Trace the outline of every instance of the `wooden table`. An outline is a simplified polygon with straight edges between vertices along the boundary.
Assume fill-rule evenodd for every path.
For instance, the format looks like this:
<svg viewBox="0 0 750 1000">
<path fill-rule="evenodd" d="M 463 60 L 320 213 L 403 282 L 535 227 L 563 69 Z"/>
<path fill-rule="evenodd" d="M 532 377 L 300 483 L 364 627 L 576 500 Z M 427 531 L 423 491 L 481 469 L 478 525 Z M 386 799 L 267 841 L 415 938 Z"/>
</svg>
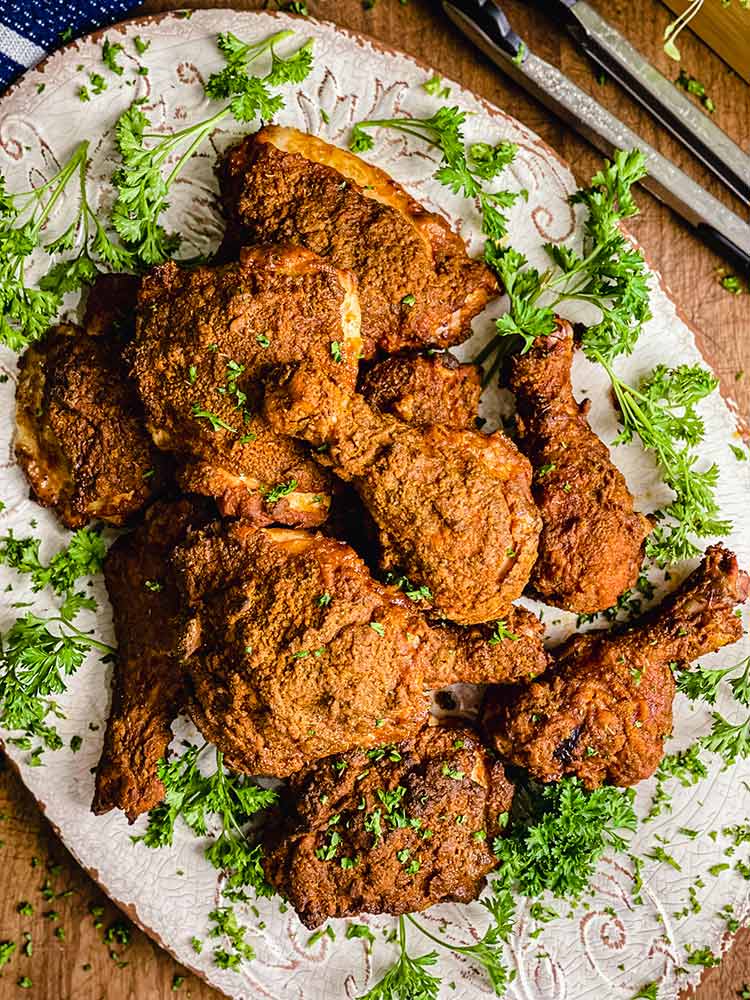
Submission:
<svg viewBox="0 0 750 1000">
<path fill-rule="evenodd" d="M 0 979 L 0 998 L 27 996 L 42 1000 L 164 1000 L 173 996 L 205 1000 L 219 994 L 182 969 L 143 934 L 135 929 L 120 966 L 111 958 L 101 933 L 119 917 L 117 911 L 68 855 L 14 774 L 7 769 L 0 771 L 0 861 L 0 939 L 20 940 L 23 930 L 32 933 L 33 957 L 15 957 Z M 589 146 L 511 84 L 457 34 L 439 13 L 438 4 L 420 0 L 380 0 L 372 11 L 365 11 L 360 0 L 308 0 L 309 13 L 365 33 L 412 54 L 506 109 L 538 132 L 571 163 L 582 180 L 595 170 L 600 158 Z M 705 354 L 722 380 L 724 392 L 735 396 L 744 415 L 750 411 L 750 297 L 729 295 L 718 283 L 716 271 L 723 263 L 696 241 L 683 225 L 645 193 L 639 194 L 644 214 L 632 224 L 634 233 L 661 270 L 686 316 L 702 333 Z M 545 19 L 516 0 L 503 4 L 520 34 L 528 38 L 534 51 L 559 66 L 583 88 L 593 93 L 646 138 L 723 199 L 722 189 L 643 114 L 610 83 L 598 83 L 594 71 Z M 702 80 L 715 102 L 718 124 L 747 146 L 750 117 L 750 88 L 730 73 L 724 64 L 688 32 L 680 40 L 684 68 Z M 671 15 L 655 0 L 625 0 L 615 3 L 594 3 L 663 71 L 674 78 L 678 70 L 661 51 L 660 38 Z M 732 1000 L 750 976 L 750 931 L 742 932 L 721 968 L 708 971 L 696 996 L 701 1000 Z M 230 2 L 147 0 L 141 11 L 151 14 L 180 6 L 262 8 L 263 2 Z M 71 889 L 73 894 L 46 902 L 39 890 L 46 877 L 58 893 Z M 35 911 L 30 918 L 17 914 L 16 904 L 29 899 Z M 34 986 L 25 992 L 15 985 L 18 976 L 29 975 Z M 64 928 L 65 941 L 54 936 L 57 927 Z M 60 919 L 43 916 L 52 909 Z"/>
</svg>

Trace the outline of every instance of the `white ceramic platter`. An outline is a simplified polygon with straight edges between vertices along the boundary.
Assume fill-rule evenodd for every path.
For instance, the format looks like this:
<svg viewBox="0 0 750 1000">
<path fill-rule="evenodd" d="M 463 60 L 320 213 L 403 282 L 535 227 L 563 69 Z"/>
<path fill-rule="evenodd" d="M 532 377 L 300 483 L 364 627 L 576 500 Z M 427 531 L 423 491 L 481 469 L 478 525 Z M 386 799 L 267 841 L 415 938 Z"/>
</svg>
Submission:
<svg viewBox="0 0 750 1000">
<path fill-rule="evenodd" d="M 256 41 L 285 26 L 295 29 L 298 40 L 314 37 L 315 70 L 298 90 L 290 92 L 279 120 L 345 146 L 352 123 L 361 118 L 432 114 L 437 104 L 420 86 L 432 74 L 409 58 L 325 24 L 274 15 L 214 10 L 128 23 L 106 33 L 124 45 L 122 78 L 107 73 L 108 91 L 83 104 L 76 95 L 89 70 L 101 72 L 101 36 L 73 43 L 27 75 L 0 101 L 0 168 L 13 192 L 50 177 L 81 138 L 91 138 L 89 196 L 94 206 L 109 207 L 113 198 L 109 180 L 116 163 L 111 131 L 114 121 L 136 96 L 146 98 L 144 109 L 159 130 L 173 130 L 216 110 L 203 96 L 202 81 L 222 64 L 214 42 L 218 32 L 230 30 L 246 40 Z M 278 899 L 242 910 L 258 957 L 237 972 L 220 970 L 212 962 L 210 946 L 197 956 L 189 944 L 193 934 L 204 938 L 218 893 L 217 874 L 202 857 L 203 844 L 179 828 L 172 848 L 155 851 L 131 843 L 133 830 L 119 813 L 96 818 L 88 810 L 109 700 L 109 672 L 93 656 L 76 674 L 60 703 L 67 716 L 57 725 L 67 744 L 74 733 L 84 736 L 82 750 L 45 753 L 43 767 L 29 768 L 26 754 L 9 745 L 7 752 L 72 853 L 148 933 L 231 998 L 334 1000 L 364 994 L 395 955 L 379 931 L 392 925 L 390 918 L 363 918 L 379 935 L 371 958 L 360 940 L 345 941 L 341 921 L 334 944 L 326 935 L 314 945 L 291 909 L 281 913 Z M 748 819 L 750 795 L 740 779 L 750 777 L 748 764 L 725 771 L 714 758 L 709 778 L 691 790 L 675 786 L 673 812 L 642 828 L 633 847 L 646 854 L 658 834 L 666 838 L 682 869 L 649 860 L 644 869 L 644 904 L 634 905 L 632 869 L 624 857 L 605 857 L 586 902 L 575 912 L 558 903 L 559 918 L 534 937 L 536 925 L 524 904 L 507 955 L 518 976 L 507 994 L 517 1000 L 628 1000 L 645 982 L 661 981 L 659 997 L 671 1000 L 702 971 L 686 964 L 685 944 L 723 950 L 725 922 L 717 912 L 729 902 L 741 920 L 749 915 L 748 884 L 731 868 L 711 878 L 706 868 L 724 859 L 725 837 L 689 839 L 676 833 L 678 826 L 711 831 Z M 542 265 L 542 241 L 576 238 L 580 222 L 566 200 L 575 185 L 569 169 L 528 128 L 452 83 L 450 100 L 470 112 L 467 139 L 517 142 L 520 151 L 508 173 L 507 186 L 529 191 L 510 213 L 510 241 Z M 185 235 L 184 256 L 216 247 L 221 233 L 213 169 L 216 156 L 241 130 L 228 125 L 194 158 L 175 187 L 168 221 Z M 29 501 L 27 487 L 13 457 L 15 356 L 2 348 L 0 366 L 10 377 L 0 388 L 0 496 L 6 505 L 0 516 L 0 531 L 26 535 L 33 518 L 43 539 L 42 556 L 55 551 L 66 539 L 52 516 Z M 719 463 L 721 512 L 736 525 L 727 542 L 750 567 L 750 463 L 738 464 L 728 445 L 737 437 L 734 414 L 717 392 L 703 407 L 707 429 L 702 458 Z M 369 157 L 394 175 L 423 203 L 448 217 L 478 254 L 481 244 L 476 210 L 432 179 L 435 162 L 427 148 L 384 132 Z M 653 314 L 633 357 L 618 362 L 618 372 L 632 381 L 661 361 L 669 365 L 702 360 L 693 336 L 654 271 L 651 282 Z M 613 450 L 642 510 L 653 510 L 668 498 L 650 459 L 635 445 Z M 616 437 L 616 422 L 604 374 L 579 357 L 573 370 L 577 392 L 593 399 L 591 422 L 606 442 Z M 480 970 L 456 961 L 443 964 L 443 995 L 465 1000 L 491 994 Z M 424 918 L 434 925 L 447 921 L 446 937 L 466 941 L 485 923 L 482 907 L 438 906 Z M 0 626 L 5 630 L 18 613 L 9 602 L 30 600 L 42 614 L 51 611 L 49 594 L 30 595 L 19 576 L 4 568 L 0 574 L 0 593 L 10 584 Z M 672 750 L 687 745 L 708 727 L 708 712 L 679 697 Z M 89 622 L 106 642 L 112 639 L 110 611 L 101 579 L 93 585 L 101 608 Z M 680 917 L 690 885 L 702 875 L 701 912 Z M 553 638 L 568 634 L 575 625 L 570 615 L 546 612 Z M 717 664 L 733 664 L 750 651 L 747 640 L 713 658 Z M 491 327 L 490 311 L 477 320 L 470 357 Z M 51 236 L 63 229 L 68 206 L 62 204 L 50 222 Z M 652 788 L 648 783 L 638 791 L 638 809 L 646 810 Z M 141 57 L 132 43 L 136 34 L 151 44 Z M 486 415 L 497 414 L 499 398 L 485 400 Z M 415 935 L 420 953 L 430 948 Z"/>
</svg>

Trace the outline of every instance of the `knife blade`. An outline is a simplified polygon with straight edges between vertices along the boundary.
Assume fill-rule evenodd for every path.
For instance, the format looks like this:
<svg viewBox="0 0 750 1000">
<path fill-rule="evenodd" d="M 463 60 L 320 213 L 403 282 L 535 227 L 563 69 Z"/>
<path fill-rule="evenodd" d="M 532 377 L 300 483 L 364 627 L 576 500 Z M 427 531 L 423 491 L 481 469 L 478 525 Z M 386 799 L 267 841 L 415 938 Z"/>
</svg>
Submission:
<svg viewBox="0 0 750 1000">
<path fill-rule="evenodd" d="M 739 198 L 750 206 L 750 159 L 739 146 L 666 77 L 654 67 L 610 24 L 584 0 L 545 0 L 545 11 L 552 13 L 551 8 L 556 8 L 563 25 L 578 47 L 622 87 L 664 127 L 679 140 Z"/>
<path fill-rule="evenodd" d="M 639 148 L 644 154 L 649 172 L 642 185 L 671 208 L 693 227 L 699 237 L 745 274 L 750 276 L 750 225 L 715 198 L 603 107 L 599 102 L 576 86 L 559 70 L 531 52 L 526 44 L 513 30 L 502 10 L 491 0 L 441 0 L 444 10 L 453 23 L 499 67 L 524 89 L 585 137 L 608 157 L 617 149 Z"/>
</svg>

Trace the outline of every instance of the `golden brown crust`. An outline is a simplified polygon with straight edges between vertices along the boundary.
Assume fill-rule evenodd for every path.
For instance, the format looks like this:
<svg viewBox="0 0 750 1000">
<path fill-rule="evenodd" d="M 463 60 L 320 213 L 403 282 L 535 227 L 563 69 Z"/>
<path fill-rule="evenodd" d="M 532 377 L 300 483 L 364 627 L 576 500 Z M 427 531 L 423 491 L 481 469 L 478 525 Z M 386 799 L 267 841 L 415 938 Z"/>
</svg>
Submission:
<svg viewBox="0 0 750 1000">
<path fill-rule="evenodd" d="M 184 489 L 215 496 L 222 513 L 268 523 L 275 520 L 294 525 L 316 525 L 326 519 L 330 492 L 329 476 L 310 458 L 307 446 L 274 432 L 258 410 L 263 381 L 275 366 L 304 358 L 342 383 L 354 385 L 360 349 L 358 304 L 354 279 L 302 248 L 278 247 L 242 251 L 239 262 L 219 267 L 181 268 L 170 262 L 155 269 L 143 279 L 139 296 L 137 334 L 129 355 L 153 439 L 160 448 L 177 452 L 181 459 L 180 482 Z"/>
<path fill-rule="evenodd" d="M 473 730 L 465 726 L 426 726 L 412 740 L 367 752 L 360 750 L 327 759 L 293 777 L 273 822 L 264 831 L 264 871 L 269 882 L 292 903 L 304 924 L 312 929 L 332 917 L 353 916 L 362 912 L 400 914 L 419 911 L 442 901 L 469 902 L 479 896 L 487 874 L 498 864 L 490 846 L 511 806 L 513 790 L 500 763 L 492 760 Z"/>
<path fill-rule="evenodd" d="M 542 517 L 539 556 L 532 573 L 531 584 L 547 603 L 581 613 L 597 612 L 612 607 L 623 592 L 635 584 L 642 563 L 645 539 L 653 528 L 649 519 L 633 510 L 633 498 L 621 473 L 612 462 L 607 448 L 590 427 L 586 418 L 588 406 L 576 403 L 569 378 L 574 348 L 570 324 L 559 319 L 557 330 L 548 337 L 538 337 L 530 351 L 513 359 L 509 386 L 517 396 L 519 444 L 534 468 L 533 494 Z"/>
<path fill-rule="evenodd" d="M 175 651 L 177 632 L 174 620 L 180 609 L 179 597 L 168 561 L 173 548 L 190 531 L 206 523 L 212 515 L 208 501 L 194 497 L 170 503 L 160 502 L 150 508 L 141 527 L 117 539 L 108 551 L 104 569 L 107 588 L 112 603 L 118 651 L 113 670 L 113 693 L 101 757 L 96 774 L 96 787 L 92 811 L 98 815 L 116 807 L 123 810 L 131 821 L 163 800 L 164 789 L 157 775 L 157 761 L 165 756 L 172 735 L 170 725 L 185 703 L 183 674 Z"/>
<path fill-rule="evenodd" d="M 445 347 L 465 340 L 471 320 L 497 291 L 496 281 L 486 265 L 468 258 L 464 244 L 441 217 L 426 211 L 384 172 L 345 151 L 293 129 L 269 125 L 228 151 L 221 168 L 222 196 L 229 225 L 225 242 L 227 251 L 243 244 L 287 241 L 303 245 L 357 275 L 362 306 L 364 353 L 369 357 L 379 348 L 390 353 L 409 346 L 431 345 Z"/>
<path fill-rule="evenodd" d="M 342 542 L 301 531 L 251 528 L 241 524 L 216 525 L 177 548 L 173 559 L 185 609 L 189 608 L 182 645 L 193 693 L 191 712 L 202 733 L 222 750 L 231 766 L 239 771 L 286 776 L 317 759 L 358 746 L 366 748 L 412 735 L 426 719 L 428 709 L 427 686 L 463 681 L 504 683 L 544 671 L 546 664 L 540 625 L 528 612 L 516 610 L 511 622 L 519 634 L 518 642 L 490 643 L 489 633 L 447 625 L 431 629 L 414 601 L 394 588 L 377 583 L 354 551 Z"/>
<path fill-rule="evenodd" d="M 522 592 L 535 560 L 540 519 L 530 494 L 531 466 L 505 435 L 452 430 L 438 425 L 412 426 L 373 409 L 360 395 L 348 392 L 305 367 L 289 373 L 265 394 L 265 413 L 277 431 L 296 435 L 318 447 L 316 458 L 354 486 L 378 527 L 382 568 L 405 573 L 415 585 L 426 585 L 434 595 L 435 607 L 442 615 L 459 624 L 474 624 L 502 618 Z"/>
<path fill-rule="evenodd" d="M 178 583 L 191 617 L 186 629 L 186 667 L 192 682 L 191 714 L 204 735 L 223 751 L 230 767 L 244 772 L 284 777 L 315 759 L 355 746 L 369 747 L 409 735 L 425 721 L 429 705 L 418 660 L 426 655 L 418 636 L 423 625 L 408 599 L 374 582 L 358 556 L 343 543 L 303 532 L 274 529 L 255 530 L 235 523 L 214 534 L 206 533 L 175 552 Z"/>
<path fill-rule="evenodd" d="M 462 364 L 448 352 L 429 356 L 407 355 L 390 357 L 374 365 L 361 379 L 360 390 L 371 406 L 383 412 L 388 412 L 407 423 L 416 424 L 438 424 L 456 429 L 476 430 L 476 420 L 481 392 L 481 382 L 478 369 L 473 364 Z"/>
<path fill-rule="evenodd" d="M 52 329 L 44 341 L 29 348 L 20 360 L 16 402 L 16 457 L 31 486 L 34 497 L 42 506 L 52 507 L 65 526 L 76 529 L 97 518 L 120 526 L 163 489 L 167 473 L 166 461 L 153 446 L 143 424 L 142 412 L 136 393 L 127 380 L 117 339 L 91 336 L 76 326 L 62 325 Z"/>
<path fill-rule="evenodd" d="M 556 651 L 554 669 L 525 688 L 493 688 L 488 691 L 483 710 L 482 724 L 500 754 L 510 762 L 526 768 L 540 781 L 559 780 L 565 774 L 577 775 L 590 789 L 606 782 L 629 786 L 652 775 L 663 756 L 663 742 L 672 730 L 672 705 L 675 689 L 671 665 L 684 667 L 696 658 L 740 639 L 743 628 L 733 609 L 747 597 L 748 577 L 739 571 L 735 556 L 718 544 L 709 548 L 701 565 L 660 605 L 627 630 L 597 631 L 575 635 Z"/>
<path fill-rule="evenodd" d="M 427 687 L 434 689 L 457 683 L 482 684 L 503 684 L 526 683 L 544 672 L 550 665 L 550 658 L 544 648 L 544 626 L 535 615 L 523 607 L 513 606 L 502 623 L 503 627 L 500 631 L 496 623 L 460 628 L 446 623 L 433 629 L 433 651 L 425 679 Z"/>
</svg>

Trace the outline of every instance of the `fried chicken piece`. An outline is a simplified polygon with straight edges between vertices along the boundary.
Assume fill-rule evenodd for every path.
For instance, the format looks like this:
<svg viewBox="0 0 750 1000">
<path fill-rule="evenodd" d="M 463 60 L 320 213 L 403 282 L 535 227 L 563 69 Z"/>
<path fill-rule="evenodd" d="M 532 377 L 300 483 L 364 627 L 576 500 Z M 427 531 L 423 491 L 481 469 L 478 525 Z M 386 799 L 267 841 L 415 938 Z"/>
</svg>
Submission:
<svg viewBox="0 0 750 1000">
<path fill-rule="evenodd" d="M 228 227 L 224 252 L 245 244 L 286 241 L 301 245 L 329 259 L 336 267 L 350 269 L 358 278 L 363 320 L 362 333 L 365 357 L 371 357 L 378 348 L 391 353 L 407 347 L 432 346 L 443 347 L 462 342 L 468 334 L 471 321 L 499 290 L 491 272 L 482 262 L 469 259 L 463 242 L 443 218 L 426 210 L 386 173 L 349 152 L 291 128 L 268 125 L 229 150 L 221 166 L 220 181 Z"/>
<path fill-rule="evenodd" d="M 412 736 L 426 720 L 429 708 L 428 686 L 478 678 L 501 681 L 543 671 L 547 663 L 539 631 L 522 617 L 512 619 L 523 629 L 517 642 L 485 643 L 480 655 L 478 633 L 449 628 L 432 629 L 406 594 L 376 582 L 355 552 L 343 542 L 302 531 L 276 528 L 260 529 L 234 522 L 198 534 L 176 549 L 173 561 L 184 606 L 189 609 L 182 646 L 192 689 L 190 712 L 201 733 L 224 753 L 229 766 L 238 771 L 283 777 L 318 759 L 356 747 L 366 748 Z"/>
<path fill-rule="evenodd" d="M 405 422 L 415 424 L 436 423 L 455 428 L 474 430 L 481 387 L 476 366 L 462 364 L 450 353 L 440 353 L 432 356 L 416 355 L 393 356 L 375 364 L 360 378 L 358 389 L 374 408 L 392 414 Z M 361 499 L 350 484 L 337 481 L 327 523 L 322 530 L 351 544 L 372 568 L 377 566 L 379 553 L 377 528 Z"/>
<path fill-rule="evenodd" d="M 499 433 L 488 435 L 434 425 L 413 426 L 374 409 L 358 394 L 350 393 L 316 371 L 303 367 L 285 374 L 277 384 L 266 388 L 265 411 L 274 429 L 302 438 L 317 447 L 316 460 L 330 465 L 336 475 L 353 484 L 378 527 L 382 568 L 405 573 L 413 583 L 429 587 L 438 613 L 459 624 L 473 624 L 503 618 L 526 584 L 535 560 L 540 519 L 530 493 L 531 466 L 509 439 Z"/>
<path fill-rule="evenodd" d="M 358 303 L 354 278 L 300 247 L 243 249 L 239 262 L 217 267 L 181 268 L 171 262 L 156 268 L 141 281 L 136 339 L 130 354 L 133 374 L 146 410 L 148 427 L 158 447 L 178 453 L 184 462 L 179 478 L 182 488 L 214 497 L 222 514 L 263 523 L 279 522 L 294 525 L 315 525 L 325 520 L 330 500 L 330 479 L 300 442 L 274 432 L 258 410 L 263 380 L 274 366 L 304 359 L 337 381 L 354 386 L 360 350 Z"/>
<path fill-rule="evenodd" d="M 519 446 L 534 466 L 533 494 L 542 517 L 538 559 L 532 572 L 531 584 L 547 603 L 580 613 L 598 612 L 615 605 L 620 594 L 635 584 L 643 558 L 644 542 L 653 527 L 648 518 L 633 510 L 633 499 L 624 478 L 612 462 L 607 447 L 591 429 L 587 421 L 588 401 L 578 405 L 573 395 L 570 374 L 574 346 L 570 324 L 558 318 L 557 329 L 548 337 L 538 337 L 530 351 L 513 359 L 509 385 L 517 399 Z"/>
<path fill-rule="evenodd" d="M 267 880 L 294 906 L 303 924 L 312 929 L 332 917 L 354 916 L 363 912 L 401 914 L 420 911 L 441 902 L 469 902 L 477 898 L 485 884 L 485 876 L 499 863 L 490 846 L 501 833 L 500 819 L 510 810 L 514 790 L 500 765 L 483 747 L 475 731 L 465 726 L 428 725 L 407 742 L 328 758 L 293 777 L 272 820 L 264 831 L 264 870 Z"/>
<path fill-rule="evenodd" d="M 387 412 L 410 424 L 437 424 L 456 429 L 475 430 L 481 389 L 481 382 L 478 370 L 473 364 L 462 364 L 450 353 L 441 353 L 432 356 L 412 355 L 390 357 L 374 365 L 361 380 L 360 390 L 371 406 L 383 412 Z"/>
<path fill-rule="evenodd" d="M 555 653 L 555 668 L 526 687 L 493 688 L 488 691 L 483 709 L 483 726 L 500 754 L 511 763 L 526 767 L 538 781 L 560 780 L 563 775 L 576 775 L 591 789 L 607 781 L 616 785 L 629 786 L 652 775 L 663 756 L 663 742 L 672 730 L 672 707 L 675 685 L 670 664 L 686 667 L 694 659 L 740 639 L 743 626 L 733 610 L 748 597 L 748 575 L 738 569 L 736 557 L 720 545 L 710 546 L 700 566 L 670 596 L 631 627 L 574 635 Z"/>
<path fill-rule="evenodd" d="M 209 502 L 201 498 L 186 498 L 173 502 L 158 502 L 148 510 L 145 521 L 133 532 L 117 539 L 108 551 L 104 569 L 106 586 L 112 603 L 118 651 L 114 667 L 112 702 L 97 772 L 92 811 L 98 815 L 117 807 L 123 810 L 131 822 L 163 800 L 164 788 L 157 775 L 157 761 L 165 756 L 172 735 L 170 725 L 185 703 L 184 677 L 175 650 L 178 635 L 174 620 L 180 608 L 179 597 L 168 559 L 176 544 L 213 517 Z"/>
<path fill-rule="evenodd" d="M 167 477 L 168 463 L 154 447 L 144 425 L 142 410 L 135 390 L 127 378 L 121 355 L 121 343 L 115 338 L 89 335 L 77 326 L 63 324 L 52 329 L 43 342 L 32 344 L 20 360 L 16 399 L 16 457 L 31 486 L 32 496 L 43 506 L 52 508 L 65 526 L 76 529 L 97 518 L 120 526 L 163 489 Z"/>
</svg>

